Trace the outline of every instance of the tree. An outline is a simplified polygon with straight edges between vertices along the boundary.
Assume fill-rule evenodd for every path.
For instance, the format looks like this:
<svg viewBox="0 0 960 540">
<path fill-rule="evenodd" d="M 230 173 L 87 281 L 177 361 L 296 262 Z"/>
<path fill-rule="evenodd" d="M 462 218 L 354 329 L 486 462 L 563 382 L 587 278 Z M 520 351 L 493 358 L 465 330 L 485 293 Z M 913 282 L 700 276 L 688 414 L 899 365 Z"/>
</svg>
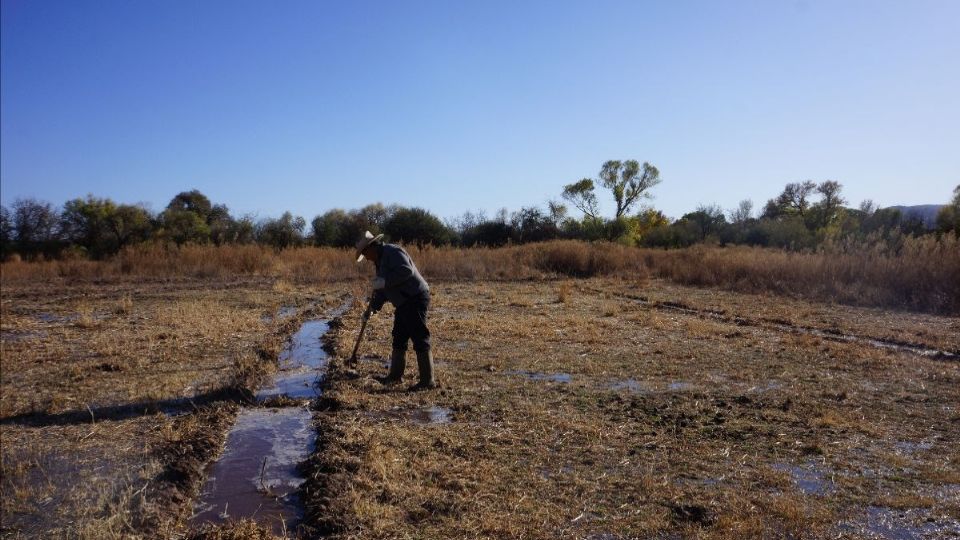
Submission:
<svg viewBox="0 0 960 540">
<path fill-rule="evenodd" d="M 188 192 L 181 192 L 172 199 L 160 217 L 165 236 L 173 240 L 179 245 L 186 243 L 205 243 L 209 241 L 211 236 L 210 218 L 214 209 L 209 199 L 196 189 Z M 223 207 L 214 215 L 219 219 L 227 207 Z"/>
<path fill-rule="evenodd" d="M 847 202 L 840 194 L 842 186 L 839 182 L 828 180 L 821 183 L 817 186 L 816 191 L 822 195 L 822 199 L 811 207 L 810 211 L 805 217 L 809 228 L 818 230 L 828 228 L 829 225 L 834 222 L 843 210 L 843 205 Z"/>
<path fill-rule="evenodd" d="M 217 246 L 229 243 L 237 242 L 236 234 L 238 230 L 233 218 L 231 217 L 227 206 L 220 204 L 212 207 L 207 217 L 207 221 L 209 228 L 211 241 Z"/>
<path fill-rule="evenodd" d="M 602 186 L 610 190 L 614 198 L 616 205 L 615 219 L 622 218 L 641 197 L 648 196 L 647 191 L 661 181 L 658 169 L 646 162 L 641 165 L 635 160 L 627 160 L 622 162 L 617 160 L 609 160 L 602 165 L 599 175 Z"/>
<path fill-rule="evenodd" d="M 86 199 L 76 198 L 65 203 L 61 218 L 61 230 L 66 240 L 79 245 L 86 249 L 89 254 L 98 257 L 114 252 L 118 246 L 112 241 L 111 229 L 108 221 L 116 210 L 116 205 L 109 199 L 101 199 L 89 194 Z"/>
<path fill-rule="evenodd" d="M 19 250 L 26 252 L 44 251 L 49 253 L 53 249 L 58 240 L 58 231 L 59 215 L 50 203 L 42 202 L 32 198 L 14 200 L 12 208 L 13 237 L 16 241 Z"/>
<path fill-rule="evenodd" d="M 209 226 L 201 215 L 187 210 L 179 210 L 167 209 L 161 215 L 160 219 L 165 237 L 180 245 L 188 243 L 207 243 L 210 238 L 210 230 Z"/>
<path fill-rule="evenodd" d="M 206 222 L 213 208 L 210 199 L 196 189 L 190 191 L 177 194 L 170 202 L 167 207 L 168 210 L 179 211 L 188 211 L 198 215 Z"/>
<path fill-rule="evenodd" d="M 661 182 L 658 169 L 645 161 L 641 166 L 636 160 L 608 160 L 600 167 L 599 182 L 601 186 L 611 191 L 616 205 L 614 219 L 619 219 L 625 216 L 629 211 L 641 198 L 649 196 L 647 191 Z M 589 178 L 584 178 L 579 181 L 565 186 L 561 196 L 582 212 L 589 219 L 600 219 L 598 200 L 595 193 L 595 181 Z"/>
<path fill-rule="evenodd" d="M 9 210 L 4 206 L 0 205 L 0 260 L 6 259 L 7 255 L 13 251 L 13 221 Z"/>
<path fill-rule="evenodd" d="M 692 225 L 691 230 L 695 231 L 699 241 L 706 240 L 708 236 L 719 233 L 721 228 L 727 223 L 722 210 L 718 205 L 699 205 L 695 211 L 682 216 L 680 221 L 685 221 Z"/>
<path fill-rule="evenodd" d="M 383 231 L 393 240 L 406 243 L 440 245 L 449 243 L 451 235 L 449 230 L 436 216 L 421 208 L 400 208 L 395 210 L 383 224 Z"/>
<path fill-rule="evenodd" d="M 797 215 L 804 216 L 810 205 L 809 198 L 818 185 L 808 179 L 807 181 L 794 183 L 788 183 L 781 194 L 775 199 L 768 201 L 764 213 L 763 217 L 773 219 L 785 216 Z"/>
<path fill-rule="evenodd" d="M 584 213 L 585 217 L 595 220 L 599 218 L 598 200 L 594 192 L 595 188 L 593 180 L 588 178 L 584 178 L 579 181 L 565 186 L 562 195 L 563 198 L 569 202 L 575 207 Z"/>
<path fill-rule="evenodd" d="M 118 250 L 132 243 L 146 240 L 152 232 L 151 215 L 143 206 L 122 204 L 117 206 L 112 215 L 108 216 L 107 224 L 115 239 Z"/>
<path fill-rule="evenodd" d="M 832 180 L 828 180 L 821 183 L 817 186 L 816 191 L 822 195 L 821 206 L 831 214 L 847 202 L 846 200 L 841 197 L 840 192 L 843 186 L 838 182 Z"/>
<path fill-rule="evenodd" d="M 937 229 L 942 233 L 952 232 L 960 238 L 960 184 L 954 189 L 952 200 L 946 205 L 939 210 L 937 217 Z"/>
<path fill-rule="evenodd" d="M 561 215 L 560 211 L 546 214 L 537 207 L 523 207 L 511 216 L 511 225 L 516 236 L 517 242 L 522 243 L 545 241 L 559 237 L 560 233 L 555 217 Z"/>
<path fill-rule="evenodd" d="M 737 208 L 729 211 L 730 221 L 734 224 L 740 225 L 747 222 L 752 217 L 753 203 L 750 199 L 745 199 L 740 202 Z"/>
<path fill-rule="evenodd" d="M 259 226 L 258 240 L 279 249 L 298 246 L 302 243 L 303 238 L 302 234 L 306 225 L 305 219 L 299 216 L 294 216 L 288 211 L 283 214 L 279 219 L 268 219 Z"/>
</svg>

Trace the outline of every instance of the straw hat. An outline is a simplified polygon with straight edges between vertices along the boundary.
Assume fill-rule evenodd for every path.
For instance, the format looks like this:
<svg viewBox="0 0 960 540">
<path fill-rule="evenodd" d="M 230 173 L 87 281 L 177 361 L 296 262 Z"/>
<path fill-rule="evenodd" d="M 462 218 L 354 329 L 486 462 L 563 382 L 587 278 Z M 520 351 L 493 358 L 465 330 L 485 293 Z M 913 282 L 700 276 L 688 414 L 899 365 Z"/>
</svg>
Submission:
<svg viewBox="0 0 960 540">
<path fill-rule="evenodd" d="M 375 236 L 370 231 L 365 231 L 364 237 L 359 240 L 356 244 L 357 263 L 364 259 L 362 252 L 370 245 L 383 239 L 384 234 L 379 234 Z"/>
</svg>

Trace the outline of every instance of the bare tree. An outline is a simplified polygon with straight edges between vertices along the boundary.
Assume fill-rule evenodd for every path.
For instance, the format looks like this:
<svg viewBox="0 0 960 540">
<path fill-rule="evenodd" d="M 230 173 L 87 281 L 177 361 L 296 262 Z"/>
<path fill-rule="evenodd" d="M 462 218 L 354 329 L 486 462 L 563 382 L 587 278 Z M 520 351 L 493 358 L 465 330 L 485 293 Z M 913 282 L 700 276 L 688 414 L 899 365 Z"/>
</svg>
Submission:
<svg viewBox="0 0 960 540">
<path fill-rule="evenodd" d="M 736 209 L 730 210 L 729 214 L 731 222 L 737 224 L 744 223 L 752 217 L 753 204 L 751 200 L 747 199 L 741 201 Z"/>
<path fill-rule="evenodd" d="M 32 198 L 15 200 L 12 206 L 14 237 L 20 245 L 24 246 L 46 242 L 56 239 L 59 216 L 57 212 L 50 203 L 42 202 Z"/>
<path fill-rule="evenodd" d="M 842 187 L 840 183 L 832 180 L 828 180 L 821 183 L 817 186 L 816 191 L 821 194 L 823 198 L 821 202 L 822 206 L 830 213 L 834 212 L 839 207 L 847 202 L 840 194 Z"/>
<path fill-rule="evenodd" d="M 813 181 L 807 180 L 808 181 L 787 184 L 784 190 L 778 197 L 776 201 L 777 205 L 784 209 L 791 209 L 801 215 L 805 214 L 810 205 L 809 200 L 810 196 L 818 186 Z"/>
</svg>

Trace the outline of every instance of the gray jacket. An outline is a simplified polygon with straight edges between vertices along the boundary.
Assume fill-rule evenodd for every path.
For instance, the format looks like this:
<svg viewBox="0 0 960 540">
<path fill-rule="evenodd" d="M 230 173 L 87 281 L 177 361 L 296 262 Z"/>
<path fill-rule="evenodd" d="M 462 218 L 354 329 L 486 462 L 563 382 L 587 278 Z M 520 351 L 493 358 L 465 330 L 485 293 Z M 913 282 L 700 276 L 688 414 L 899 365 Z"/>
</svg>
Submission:
<svg viewBox="0 0 960 540">
<path fill-rule="evenodd" d="M 371 309 L 378 312 L 386 301 L 390 301 L 395 307 L 399 307 L 409 300 L 421 297 L 428 297 L 429 293 L 428 285 L 407 253 L 399 246 L 392 244 L 383 244 L 379 249 L 379 256 L 376 266 L 376 276 L 384 279 L 385 287 L 374 294 Z"/>
</svg>

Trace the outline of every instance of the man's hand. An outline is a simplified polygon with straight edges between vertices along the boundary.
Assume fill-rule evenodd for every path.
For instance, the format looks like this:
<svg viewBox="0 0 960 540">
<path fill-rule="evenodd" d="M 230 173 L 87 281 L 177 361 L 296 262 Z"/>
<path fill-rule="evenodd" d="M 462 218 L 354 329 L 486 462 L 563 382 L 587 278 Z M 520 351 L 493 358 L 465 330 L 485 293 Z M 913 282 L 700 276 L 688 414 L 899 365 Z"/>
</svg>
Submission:
<svg viewBox="0 0 960 540">
<path fill-rule="evenodd" d="M 381 290 L 385 288 L 385 279 L 382 277 L 376 277 L 371 280 L 372 288 L 375 290 Z"/>
</svg>

